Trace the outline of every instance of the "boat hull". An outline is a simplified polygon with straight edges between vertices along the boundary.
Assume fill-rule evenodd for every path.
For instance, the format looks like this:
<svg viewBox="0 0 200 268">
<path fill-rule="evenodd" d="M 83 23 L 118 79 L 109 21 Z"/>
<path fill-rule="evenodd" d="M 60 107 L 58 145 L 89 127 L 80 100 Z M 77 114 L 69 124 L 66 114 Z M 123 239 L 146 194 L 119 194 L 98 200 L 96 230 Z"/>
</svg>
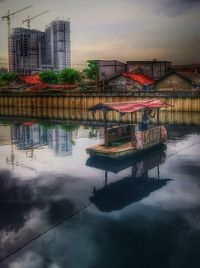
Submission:
<svg viewBox="0 0 200 268">
<path fill-rule="evenodd" d="M 98 145 L 91 147 L 87 148 L 86 151 L 91 157 L 94 156 L 98 156 L 108 158 L 112 158 L 117 159 L 129 156 L 145 153 L 147 151 L 153 148 L 161 145 L 165 140 L 163 140 L 161 141 L 149 144 L 146 144 L 143 148 L 139 149 L 137 149 L 130 144 L 132 143 L 127 143 L 127 146 L 123 148 L 117 147 L 107 148 L 103 145 L 105 144 Z"/>
</svg>

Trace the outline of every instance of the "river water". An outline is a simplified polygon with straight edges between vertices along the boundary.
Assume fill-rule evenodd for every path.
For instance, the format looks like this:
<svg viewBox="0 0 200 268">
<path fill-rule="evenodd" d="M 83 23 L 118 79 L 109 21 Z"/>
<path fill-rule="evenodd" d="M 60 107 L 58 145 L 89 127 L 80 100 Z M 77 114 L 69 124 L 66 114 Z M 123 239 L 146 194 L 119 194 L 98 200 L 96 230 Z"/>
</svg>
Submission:
<svg viewBox="0 0 200 268">
<path fill-rule="evenodd" d="M 175 120 L 162 120 L 168 130 L 168 139 L 164 146 L 155 149 L 141 156 L 115 162 L 89 158 L 84 150 L 89 146 L 102 142 L 103 137 L 102 121 L 83 120 L 74 122 L 73 112 L 68 120 L 60 120 L 53 118 L 28 118 L 17 117 L 13 114 L 0 116 L 0 268 L 51 268 L 128 267 L 140 268 L 175 267 L 199 267 L 200 237 L 200 134 L 199 114 L 189 114 L 177 121 L 177 114 L 171 115 Z"/>
</svg>

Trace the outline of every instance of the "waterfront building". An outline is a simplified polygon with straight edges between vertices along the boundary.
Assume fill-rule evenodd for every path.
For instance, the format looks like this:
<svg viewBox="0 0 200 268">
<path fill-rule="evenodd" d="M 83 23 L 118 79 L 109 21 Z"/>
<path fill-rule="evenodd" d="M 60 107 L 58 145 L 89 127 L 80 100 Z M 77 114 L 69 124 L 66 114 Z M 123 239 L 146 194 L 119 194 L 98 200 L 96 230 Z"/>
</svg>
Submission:
<svg viewBox="0 0 200 268">
<path fill-rule="evenodd" d="M 13 71 L 17 73 L 24 74 L 29 74 L 40 71 L 43 64 L 45 64 L 46 59 L 45 58 L 45 33 L 40 31 L 36 30 L 21 28 L 14 28 L 11 35 L 9 37 L 9 67 L 10 71 Z"/>
<path fill-rule="evenodd" d="M 181 90 L 187 90 L 200 89 L 200 75 L 195 73 L 185 72 L 180 72 L 172 71 L 165 75 L 156 82 L 156 89 L 159 90 L 176 90 L 174 91 Z"/>
<path fill-rule="evenodd" d="M 200 74 L 200 64 L 194 63 L 192 64 L 176 65 L 172 65 L 172 70 L 179 72 L 186 72 Z"/>
<path fill-rule="evenodd" d="M 124 73 L 114 78 L 110 79 L 108 82 L 108 88 L 111 90 L 134 90 L 138 91 L 145 90 L 152 90 L 154 87 L 155 80 L 148 76 L 143 74 L 133 73 Z"/>
<path fill-rule="evenodd" d="M 99 72 L 98 79 L 99 77 L 99 82 L 108 80 L 109 79 L 113 78 L 125 72 L 126 67 L 125 63 L 121 62 L 117 60 L 97 60 L 98 68 Z"/>
<path fill-rule="evenodd" d="M 171 62 L 167 61 L 159 61 L 155 59 L 156 60 L 148 61 L 127 61 L 127 66 L 126 64 L 127 70 L 127 72 L 140 73 L 147 75 L 155 79 L 156 80 L 162 77 L 166 74 L 171 70 Z"/>
<path fill-rule="evenodd" d="M 46 64 L 53 67 L 54 70 L 59 71 L 68 67 L 71 67 L 71 59 L 70 28 L 70 21 L 68 20 L 56 20 L 54 21 L 53 21 L 47 26 L 45 30 L 46 42 Z"/>
</svg>

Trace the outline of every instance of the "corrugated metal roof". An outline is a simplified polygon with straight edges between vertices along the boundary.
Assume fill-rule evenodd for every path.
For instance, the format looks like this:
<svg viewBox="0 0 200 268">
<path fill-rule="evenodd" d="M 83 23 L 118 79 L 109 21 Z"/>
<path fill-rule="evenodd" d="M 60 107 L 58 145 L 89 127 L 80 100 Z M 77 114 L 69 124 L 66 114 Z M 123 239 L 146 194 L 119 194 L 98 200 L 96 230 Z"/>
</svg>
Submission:
<svg viewBox="0 0 200 268">
<path fill-rule="evenodd" d="M 129 78 L 137 82 L 138 82 L 143 85 L 150 85 L 154 84 L 155 80 L 154 82 L 154 79 L 146 75 L 139 73 L 123 73 L 122 76 Z"/>
</svg>

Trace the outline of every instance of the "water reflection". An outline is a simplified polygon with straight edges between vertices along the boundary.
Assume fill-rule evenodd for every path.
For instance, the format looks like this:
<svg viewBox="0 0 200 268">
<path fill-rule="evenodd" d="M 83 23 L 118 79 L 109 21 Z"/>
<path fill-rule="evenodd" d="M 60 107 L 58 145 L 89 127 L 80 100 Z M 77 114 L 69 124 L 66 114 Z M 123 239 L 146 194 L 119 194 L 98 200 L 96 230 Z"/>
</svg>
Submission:
<svg viewBox="0 0 200 268">
<path fill-rule="evenodd" d="M 48 107 L 50 108 L 44 107 L 39 107 L 33 110 L 27 107 L 12 107 L 0 106 L 0 117 L 3 120 L 9 120 L 10 118 L 20 120 L 26 120 L 26 118 L 31 118 L 31 120 L 35 119 L 40 120 L 49 119 L 52 121 L 64 120 L 83 122 L 93 124 L 94 122 L 98 122 L 103 121 L 103 114 L 98 112 L 97 112 L 95 116 L 95 121 L 91 112 L 88 112 L 87 109 L 65 109 L 59 108 L 59 109 Z M 181 124 L 189 126 L 192 125 L 200 126 L 200 119 L 199 112 L 187 112 L 165 111 L 161 111 L 159 121 L 160 124 Z M 110 112 L 108 116 L 108 121 L 111 122 L 126 122 L 124 123 L 130 122 L 130 115 L 126 114 L 123 118 L 118 112 Z M 137 122 L 141 122 L 141 113 L 138 113 L 135 119 Z M 154 123 L 158 123 L 156 118 L 152 120 Z"/>
<path fill-rule="evenodd" d="M 35 149 L 47 145 L 51 149 L 58 155 L 72 155 L 73 140 L 77 137 L 77 132 L 78 126 L 60 125 L 51 125 L 45 124 L 41 125 L 37 123 L 29 122 L 24 122 L 20 124 L 15 124 L 11 126 L 12 138 L 18 149 L 21 150 Z"/>
<path fill-rule="evenodd" d="M 104 187 L 98 190 L 94 186 L 93 195 L 90 200 L 98 209 L 104 212 L 109 212 L 122 209 L 132 203 L 137 202 L 148 196 L 150 193 L 159 189 L 166 185 L 172 179 L 160 179 L 160 174 L 159 165 L 165 162 L 166 154 L 166 147 L 167 146 L 163 145 L 158 148 L 139 157 L 132 157 L 125 158 L 121 160 L 117 159 L 106 159 L 99 157 L 92 157 L 85 163 L 89 166 L 105 170 L 105 183 Z M 116 173 L 131 166 L 131 175 L 115 182 L 108 184 L 108 171 Z M 157 177 L 152 177 L 154 178 L 148 176 L 148 171 L 157 166 Z"/>
<path fill-rule="evenodd" d="M 102 121 L 83 121 L 81 125 L 75 126 L 74 122 L 50 120 L 45 119 L 38 122 L 30 118 L 15 120 L 13 124 L 5 125 L 5 121 L 0 126 L 0 259 L 18 249 L 47 229 L 61 221 L 89 203 L 89 198 L 93 204 L 63 224 L 55 228 L 0 264 L 1 268 L 44 267 L 110 267 L 174 267 L 198 267 L 199 258 L 200 224 L 199 156 L 200 146 L 199 141 L 198 126 L 194 128 L 180 125 L 168 125 L 170 140 L 166 141 L 168 146 L 137 158 L 127 158 L 123 161 L 115 162 L 88 158 L 85 152 L 85 148 L 97 144 L 102 137 Z M 15 168 L 11 170 L 12 161 Z M 64 150 L 60 150 L 62 143 Z M 33 175 L 30 169 L 35 170 Z"/>
<path fill-rule="evenodd" d="M 11 172 L 1 171 L 0 174 L 1 187 L 0 188 L 0 212 L 2 216 L 0 222 L 0 237 L 4 230 L 4 232 L 12 231 L 16 232 L 24 226 L 33 212 L 40 211 L 45 210 L 49 219 L 50 223 L 54 223 L 61 218 L 64 213 L 71 213 L 74 209 L 72 202 L 67 198 L 55 198 L 59 190 L 60 193 L 60 185 L 57 185 L 56 181 L 52 182 L 47 188 L 44 184 L 44 178 L 41 177 L 33 180 L 24 181 L 22 184 L 19 179 L 20 178 L 13 177 Z M 57 182 L 61 182 L 59 179 Z M 1 258 L 1 252 L 0 255 Z"/>
</svg>

